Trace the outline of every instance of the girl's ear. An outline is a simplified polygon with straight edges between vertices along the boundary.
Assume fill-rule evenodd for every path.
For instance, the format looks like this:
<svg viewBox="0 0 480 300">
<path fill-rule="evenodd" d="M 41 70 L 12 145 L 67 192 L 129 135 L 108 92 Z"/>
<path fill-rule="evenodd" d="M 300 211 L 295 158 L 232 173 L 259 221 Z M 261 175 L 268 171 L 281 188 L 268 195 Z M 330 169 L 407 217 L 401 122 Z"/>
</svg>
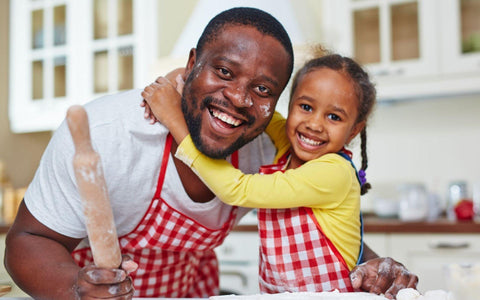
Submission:
<svg viewBox="0 0 480 300">
<path fill-rule="evenodd" d="M 362 121 L 354 125 L 348 139 L 346 144 L 349 144 L 353 138 L 359 134 L 363 129 L 366 125 L 366 121 Z"/>
</svg>

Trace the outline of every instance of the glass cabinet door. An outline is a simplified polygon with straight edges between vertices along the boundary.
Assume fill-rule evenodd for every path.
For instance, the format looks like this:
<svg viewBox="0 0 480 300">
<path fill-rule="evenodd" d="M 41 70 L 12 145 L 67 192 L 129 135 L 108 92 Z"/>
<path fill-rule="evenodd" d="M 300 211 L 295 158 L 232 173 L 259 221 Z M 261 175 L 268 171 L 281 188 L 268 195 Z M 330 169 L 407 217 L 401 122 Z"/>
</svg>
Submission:
<svg viewBox="0 0 480 300">
<path fill-rule="evenodd" d="M 91 79 L 94 94 L 110 93 L 115 91 L 132 89 L 134 85 L 134 54 L 135 50 L 133 34 L 133 17 L 134 11 L 133 0 L 93 0 L 92 8 L 93 12 L 92 53 L 93 75 Z"/>
<path fill-rule="evenodd" d="M 376 76 L 389 76 L 420 75 L 435 72 L 436 68 L 434 54 L 430 53 L 430 47 L 433 37 L 433 20 L 429 15 L 424 13 L 427 0 L 398 0 L 394 1 L 372 0 L 358 0 L 350 2 L 352 34 L 352 55 L 360 63 L 367 66 L 372 74 Z"/>
<path fill-rule="evenodd" d="M 25 132 L 36 126 L 38 131 L 47 129 L 52 121 L 49 117 L 45 122 L 39 121 L 45 115 L 44 110 L 54 111 L 65 105 L 69 96 L 68 82 L 72 79 L 72 74 L 68 64 L 72 54 L 67 20 L 70 12 L 70 0 L 48 0 L 43 1 L 33 0 L 17 0 L 10 3 L 12 13 L 10 27 L 10 74 L 9 78 L 10 92 L 9 115 L 11 120 L 11 127 L 14 132 Z M 39 126 L 35 124 L 44 124 Z"/>
<path fill-rule="evenodd" d="M 444 33 L 442 43 L 443 56 L 442 59 L 442 70 L 446 73 L 456 73 L 473 72 L 477 74 L 480 72 L 480 0 L 446 0 L 442 10 L 442 20 L 448 18 L 451 22 L 444 22 L 442 29 Z"/>
<path fill-rule="evenodd" d="M 154 0 L 10 0 L 10 18 L 9 115 L 12 132 L 30 132 L 56 129 L 65 116 L 67 108 L 74 104 L 82 104 L 102 95 L 143 86 L 154 80 L 148 76 L 148 65 L 155 61 L 156 38 L 154 34 L 153 26 L 159 4 Z"/>
<path fill-rule="evenodd" d="M 27 57 L 31 62 L 31 91 L 31 99 L 38 101 L 57 101 L 66 96 L 66 85 L 67 69 L 66 65 L 67 55 L 66 43 L 67 39 L 66 32 L 66 11 L 67 4 L 60 2 L 51 3 L 45 2 L 41 6 L 38 2 L 30 1 L 31 5 L 30 19 L 31 29 L 31 45 L 29 53 Z"/>
</svg>

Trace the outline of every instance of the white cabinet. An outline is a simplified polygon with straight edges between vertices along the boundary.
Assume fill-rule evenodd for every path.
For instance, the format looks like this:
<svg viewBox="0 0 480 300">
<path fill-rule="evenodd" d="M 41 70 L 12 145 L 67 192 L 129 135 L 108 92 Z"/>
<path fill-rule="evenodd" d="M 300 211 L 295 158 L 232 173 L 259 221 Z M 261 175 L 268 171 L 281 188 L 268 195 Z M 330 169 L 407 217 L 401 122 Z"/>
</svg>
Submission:
<svg viewBox="0 0 480 300">
<path fill-rule="evenodd" d="M 442 22 L 441 48 L 442 52 L 442 71 L 447 74 L 452 73 L 476 73 L 480 72 L 480 1 L 476 0 L 442 0 L 440 19 L 445 20 L 449 22 Z"/>
<path fill-rule="evenodd" d="M 480 234 L 366 234 L 365 240 L 372 250 L 376 251 L 381 256 L 389 256 L 402 263 L 411 271 L 419 276 L 419 280 L 418 289 L 422 292 L 438 289 L 447 290 L 445 266 L 452 263 L 480 263 Z"/>
<path fill-rule="evenodd" d="M 156 45 L 153 32 L 155 26 L 147 22 L 155 19 L 156 1 L 148 0 L 16 0 L 10 2 L 10 73 L 9 114 L 11 130 L 16 133 L 56 129 L 63 118 L 68 107 L 74 104 L 82 104 L 96 97 L 106 94 L 141 86 L 146 83 L 147 63 L 153 61 L 153 52 Z"/>
<path fill-rule="evenodd" d="M 360 0 L 354 1 L 342 0 L 329 3 L 332 7 L 341 17 L 329 26 L 340 27 L 340 34 L 334 44 L 337 51 L 353 57 L 359 62 L 367 66 L 371 74 L 377 77 L 414 76 L 435 73 L 437 70 L 435 45 L 436 41 L 434 13 L 430 10 L 436 7 L 435 0 L 424 0 L 400 0 L 392 1 L 370 0 Z"/>
<path fill-rule="evenodd" d="M 259 236 L 256 230 L 249 232 L 233 232 L 229 234 L 221 246 L 215 249 L 219 261 L 220 277 L 220 286 L 221 292 L 229 294 L 255 294 L 259 293 L 258 273 L 259 269 Z"/>
<path fill-rule="evenodd" d="M 409 98 L 422 98 L 473 93 L 480 93 L 480 1 L 473 0 L 339 0 L 337 1 L 324 1 L 325 27 L 324 43 L 338 52 L 353 57 L 367 68 L 377 85 L 378 96 L 380 100 L 395 100 Z"/>
</svg>

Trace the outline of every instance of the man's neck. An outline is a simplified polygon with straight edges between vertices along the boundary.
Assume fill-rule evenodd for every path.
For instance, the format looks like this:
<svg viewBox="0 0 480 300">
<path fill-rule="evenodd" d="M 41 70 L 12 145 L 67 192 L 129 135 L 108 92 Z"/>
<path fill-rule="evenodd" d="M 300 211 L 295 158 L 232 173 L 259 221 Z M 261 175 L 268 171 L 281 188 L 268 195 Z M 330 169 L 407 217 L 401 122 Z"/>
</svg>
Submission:
<svg viewBox="0 0 480 300">
<path fill-rule="evenodd" d="M 178 145 L 173 139 L 172 143 L 171 152 L 175 165 L 183 186 L 189 197 L 195 202 L 199 202 L 204 203 L 212 200 L 215 196 L 205 185 L 195 173 L 186 165 L 181 161 L 175 157 L 175 153 L 177 149 Z"/>
</svg>

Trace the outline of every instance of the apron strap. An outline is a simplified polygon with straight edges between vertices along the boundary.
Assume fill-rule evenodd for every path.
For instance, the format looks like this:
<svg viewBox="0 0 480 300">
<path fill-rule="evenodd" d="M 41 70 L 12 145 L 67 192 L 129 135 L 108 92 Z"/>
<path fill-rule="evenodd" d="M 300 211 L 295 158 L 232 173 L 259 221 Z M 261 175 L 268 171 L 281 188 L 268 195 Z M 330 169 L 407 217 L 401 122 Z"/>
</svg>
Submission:
<svg viewBox="0 0 480 300">
<path fill-rule="evenodd" d="M 159 199 L 165 177 L 166 170 L 168 163 L 172 142 L 173 139 L 171 134 L 169 133 L 167 136 L 163 155 L 161 167 L 154 199 Z"/>
<path fill-rule="evenodd" d="M 237 170 L 239 166 L 239 159 L 238 150 L 234 152 L 231 155 L 231 163 Z"/>
</svg>

